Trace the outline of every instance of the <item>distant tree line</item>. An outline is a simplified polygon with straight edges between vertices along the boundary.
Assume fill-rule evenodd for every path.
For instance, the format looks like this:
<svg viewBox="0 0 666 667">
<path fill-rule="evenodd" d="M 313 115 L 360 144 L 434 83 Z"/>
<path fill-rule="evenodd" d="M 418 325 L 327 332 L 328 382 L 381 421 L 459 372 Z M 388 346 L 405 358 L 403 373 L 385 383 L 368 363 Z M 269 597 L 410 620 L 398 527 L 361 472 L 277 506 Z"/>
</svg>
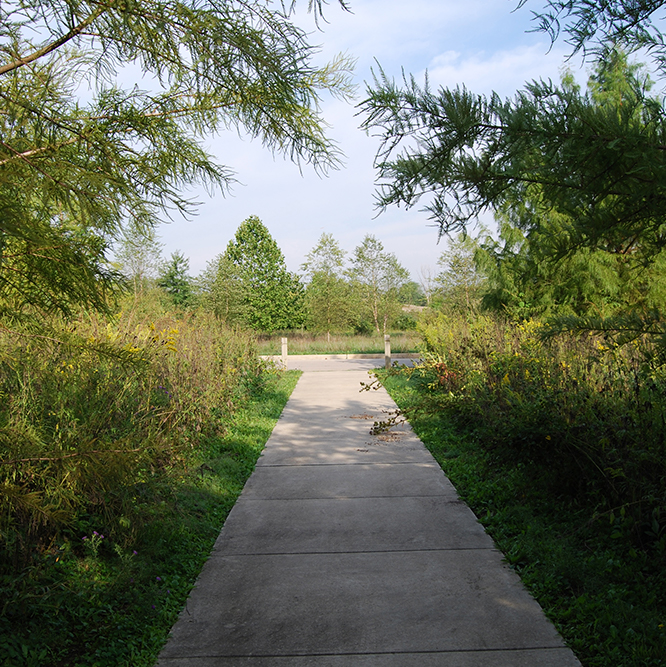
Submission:
<svg viewBox="0 0 666 667">
<path fill-rule="evenodd" d="M 178 250 L 166 260 L 162 258 L 162 246 L 152 231 L 138 230 L 127 232 L 115 251 L 118 268 L 136 294 L 150 287 L 158 287 L 172 304 L 185 308 L 205 308 L 225 322 L 263 332 L 304 328 L 315 333 L 371 332 L 382 333 L 393 329 L 415 328 L 415 318 L 402 307 L 409 305 L 426 306 L 427 300 L 422 287 L 413 280 L 394 254 L 386 251 L 380 240 L 368 234 L 349 257 L 332 235 L 324 233 L 316 245 L 306 256 L 299 273 L 288 272 L 282 251 L 265 225 L 255 216 L 251 216 L 240 225 L 225 251 L 210 261 L 200 276 L 194 278 L 189 275 L 189 260 Z"/>
<path fill-rule="evenodd" d="M 176 252 L 162 268 L 157 281 L 179 305 L 202 304 L 227 322 L 242 323 L 256 330 L 271 331 L 304 327 L 316 333 L 379 332 L 416 326 L 414 317 L 402 308 L 408 304 L 460 312 L 494 311 L 514 320 L 545 316 L 555 331 L 566 329 L 602 331 L 626 341 L 647 332 L 658 340 L 666 337 L 662 313 L 666 311 L 666 251 L 659 240 L 638 231 L 598 237 L 594 243 L 579 239 L 572 230 L 582 224 L 575 211 L 563 205 L 553 207 L 546 192 L 547 185 L 527 179 L 519 185 L 505 190 L 495 209 L 496 231 L 484 230 L 474 237 L 465 229 L 456 232 L 452 224 L 447 228 L 449 237 L 435 271 L 423 267 L 417 284 L 392 253 L 386 252 L 379 240 L 368 234 L 349 257 L 332 236 L 324 233 L 301 265 L 300 276 L 287 272 L 282 253 L 264 225 L 254 216 L 243 223 L 224 253 L 211 262 L 202 276 L 195 282 L 186 276 L 187 260 Z M 615 48 L 591 73 L 584 98 L 569 72 L 564 74 L 557 95 L 585 100 L 588 113 L 614 119 L 644 133 L 650 133 L 650 110 L 658 100 L 647 95 L 652 84 L 643 66 L 629 62 L 625 53 Z M 124 269 L 133 284 L 154 265 L 145 254 L 153 242 L 135 244 L 129 239 L 120 255 Z M 553 160 L 546 155 L 533 156 L 533 160 Z M 617 205 L 618 195 L 608 205 Z"/>
</svg>

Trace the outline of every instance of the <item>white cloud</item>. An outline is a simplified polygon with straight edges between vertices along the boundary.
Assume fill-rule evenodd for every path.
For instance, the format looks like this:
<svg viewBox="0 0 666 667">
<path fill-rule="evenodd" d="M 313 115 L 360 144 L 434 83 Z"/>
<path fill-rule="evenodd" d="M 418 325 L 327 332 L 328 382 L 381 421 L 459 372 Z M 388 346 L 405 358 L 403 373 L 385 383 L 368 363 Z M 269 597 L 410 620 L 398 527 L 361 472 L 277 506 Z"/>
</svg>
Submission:
<svg viewBox="0 0 666 667">
<path fill-rule="evenodd" d="M 504 97 L 510 97 L 526 83 L 536 79 L 559 81 L 561 70 L 565 62 L 566 52 L 559 48 L 548 52 L 546 43 L 539 43 L 530 45 L 521 45 L 509 50 L 502 50 L 492 53 L 481 51 L 466 57 L 455 51 L 447 51 L 433 58 L 427 68 L 431 84 L 435 87 L 441 86 L 450 88 L 463 84 L 471 91 L 485 94 L 489 94 L 494 91 Z M 575 74 L 580 72 L 570 63 Z"/>
<path fill-rule="evenodd" d="M 321 179 L 305 164 L 302 176 L 296 166 L 278 157 L 274 159 L 259 143 L 240 139 L 232 132 L 206 142 L 220 163 L 235 169 L 240 182 L 230 197 L 195 195 L 204 201 L 198 216 L 190 223 L 176 221 L 162 230 L 168 253 L 180 248 L 190 259 L 193 273 L 201 271 L 208 260 L 223 251 L 241 221 L 253 213 L 264 221 L 286 256 L 290 270 L 297 270 L 305 254 L 314 246 L 322 232 L 332 233 L 349 253 L 371 232 L 411 271 L 414 280 L 421 265 L 434 266 L 444 244 L 437 245 L 437 232 L 422 212 L 393 208 L 375 218 L 373 161 L 378 141 L 357 129 L 361 121 L 352 106 L 338 101 L 326 101 L 322 112 L 332 127 L 330 136 L 338 141 L 346 156 L 346 167 Z M 453 86 L 464 83 L 471 91 L 488 94 L 492 89 L 504 96 L 512 95 L 524 82 L 538 77 L 558 79 L 564 52 L 558 44 L 550 53 L 542 35 L 524 33 L 529 26 L 530 11 L 512 13 L 516 0 L 445 0 L 351 0 L 354 14 L 345 14 L 332 1 L 327 10 L 323 32 L 311 34 L 311 43 L 323 45 L 321 61 L 343 50 L 359 58 L 357 82 L 367 79 L 375 57 L 390 76 L 400 77 L 401 67 L 421 78 L 427 68 L 433 85 Z M 298 24 L 314 30 L 312 17 L 305 14 L 303 2 L 299 3 Z"/>
</svg>

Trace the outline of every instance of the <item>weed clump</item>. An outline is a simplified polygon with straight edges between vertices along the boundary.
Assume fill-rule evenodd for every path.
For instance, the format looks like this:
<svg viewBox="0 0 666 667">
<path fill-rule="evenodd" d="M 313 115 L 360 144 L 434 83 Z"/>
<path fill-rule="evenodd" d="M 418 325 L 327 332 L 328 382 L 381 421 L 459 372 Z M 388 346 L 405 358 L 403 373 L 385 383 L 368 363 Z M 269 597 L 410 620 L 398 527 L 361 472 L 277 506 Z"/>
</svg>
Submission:
<svg viewBox="0 0 666 667">
<path fill-rule="evenodd" d="M 151 665 L 230 509 L 251 471 L 273 424 L 260 427 L 263 409 L 275 420 L 290 393 L 279 385 L 282 381 L 258 356 L 253 335 L 226 327 L 209 314 L 170 312 L 151 302 L 128 300 L 113 319 L 83 314 L 74 322 L 61 325 L 58 338 L 46 339 L 18 331 L 0 331 L 0 623 L 0 665 Z M 253 400 L 265 403 L 251 427 L 243 422 Z"/>
<path fill-rule="evenodd" d="M 658 357 L 645 340 L 619 346 L 604 338 L 563 336 L 545 342 L 540 321 L 530 320 L 514 323 L 481 315 L 468 318 L 431 312 L 420 320 L 424 363 L 415 370 L 402 369 L 381 377 L 402 410 L 505 553 L 506 560 L 516 568 L 586 665 L 660 665 L 666 652 L 666 578 L 666 369 L 655 362 Z"/>
</svg>

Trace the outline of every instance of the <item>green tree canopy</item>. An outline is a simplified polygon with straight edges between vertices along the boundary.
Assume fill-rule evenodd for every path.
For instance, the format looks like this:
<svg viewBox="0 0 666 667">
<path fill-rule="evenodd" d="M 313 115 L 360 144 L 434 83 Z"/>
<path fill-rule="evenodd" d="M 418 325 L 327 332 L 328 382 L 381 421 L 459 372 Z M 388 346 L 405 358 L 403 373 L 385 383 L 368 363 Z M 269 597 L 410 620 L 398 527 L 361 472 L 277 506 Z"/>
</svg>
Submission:
<svg viewBox="0 0 666 667">
<path fill-rule="evenodd" d="M 233 239 L 229 242 L 224 255 L 224 259 L 234 265 L 243 286 L 244 310 L 244 319 L 251 328 L 267 332 L 298 327 L 302 324 L 303 308 L 302 310 L 303 288 L 297 276 L 288 272 L 282 252 L 264 224 L 255 216 L 251 216 L 240 225 Z"/>
<path fill-rule="evenodd" d="M 226 255 L 220 254 L 208 263 L 205 269 L 196 281 L 199 300 L 204 308 L 214 313 L 217 318 L 231 325 L 244 322 L 247 314 L 246 301 L 246 288 L 238 266 L 233 263 Z"/>
<path fill-rule="evenodd" d="M 399 291 L 401 286 L 409 280 L 409 272 L 401 266 L 394 254 L 385 252 L 382 243 L 372 235 L 366 235 L 362 243 L 356 247 L 351 262 L 351 267 L 348 273 L 358 292 L 362 306 L 366 311 L 371 319 L 377 333 L 382 332 L 386 333 L 390 324 L 400 313 Z"/>
<path fill-rule="evenodd" d="M 609 317 L 630 309 L 663 307 L 663 287 L 659 278 L 664 252 L 652 251 L 654 260 L 646 264 L 643 260 L 642 240 L 637 238 L 633 245 L 623 248 L 583 246 L 565 253 L 557 253 L 558 242 L 567 237 L 571 224 L 570 218 L 546 205 L 541 184 L 533 183 L 524 189 L 520 201 L 508 197 L 496 215 L 500 228 L 499 240 L 487 239 L 480 254 L 489 276 L 488 290 L 484 297 L 486 307 L 505 309 L 516 315 L 582 316 L 589 313 Z M 640 80 L 645 90 L 649 90 L 650 82 L 639 65 L 629 64 L 624 54 L 614 50 L 606 61 L 597 63 L 588 81 L 588 90 L 591 103 L 619 114 L 624 102 L 632 97 L 632 84 Z M 571 76 L 565 73 L 562 86 L 574 87 Z"/>
<path fill-rule="evenodd" d="M 322 273 L 338 277 L 342 276 L 344 267 L 346 251 L 340 248 L 339 244 L 331 234 L 323 233 L 317 244 L 305 257 L 305 261 L 301 266 L 301 271 L 307 283 L 316 273 Z"/>
<path fill-rule="evenodd" d="M 437 262 L 441 270 L 436 279 L 446 303 L 457 310 L 468 311 L 475 310 L 479 303 L 485 278 L 477 266 L 476 255 L 479 243 L 476 239 L 464 233 L 460 233 L 450 240 L 448 248 L 442 252 Z"/>
<path fill-rule="evenodd" d="M 402 304 L 423 306 L 427 305 L 427 299 L 422 287 L 418 282 L 417 282 L 411 280 L 406 282 L 399 288 L 398 295 L 399 300 Z"/>
<path fill-rule="evenodd" d="M 120 267 L 121 272 L 132 284 L 135 294 L 142 292 L 148 280 L 156 278 L 162 261 L 161 255 L 163 246 L 159 241 L 154 228 L 139 228 L 129 225 L 123 232 L 122 236 L 115 248 L 115 258 Z"/>
<path fill-rule="evenodd" d="M 232 127 L 262 141 L 271 150 L 322 169 L 336 164 L 337 152 L 324 133 L 318 104 L 323 93 L 349 95 L 349 60 L 342 57 L 325 66 L 316 66 L 306 33 L 292 24 L 287 9 L 259 0 L 137 0 L 133 2 L 82 0 L 20 0 L 0 5 L 0 181 L 0 294 L 4 313 L 18 315 L 28 306 L 41 312 L 70 312 L 74 303 L 103 308 L 118 276 L 105 263 L 106 248 L 128 221 L 139 227 L 150 227 L 170 211 L 191 212 L 193 203 L 180 194 L 184 185 L 195 183 L 225 187 L 232 178 L 229 168 L 216 165 L 198 142 L 203 136 Z M 142 86 L 121 88 L 119 70 L 134 65 L 144 76 Z M 322 5 L 316 0 L 309 4 L 317 16 Z"/>
<path fill-rule="evenodd" d="M 172 253 L 170 259 L 161 267 L 157 283 L 159 287 L 163 288 L 177 306 L 186 306 L 190 304 L 192 297 L 192 289 L 191 278 L 188 273 L 189 271 L 189 260 L 179 251 Z"/>
<path fill-rule="evenodd" d="M 616 94 L 603 96 L 602 84 L 583 93 L 566 78 L 560 87 L 550 82 L 533 82 L 509 100 L 473 94 L 464 88 L 431 90 L 427 82 L 422 88 L 410 77 L 401 88 L 380 73 L 363 104 L 366 128 L 379 127 L 385 139 L 378 160 L 380 182 L 379 205 L 402 204 L 411 206 L 426 197 L 426 209 L 444 232 L 456 232 L 476 220 L 483 211 L 526 200 L 537 202 L 540 209 L 556 211 L 567 222 L 558 236 L 550 239 L 553 254 L 561 256 L 582 247 L 599 248 L 613 252 L 638 253 L 648 259 L 666 245 L 666 154 L 666 113 L 660 100 L 647 95 L 648 80 L 636 70 L 626 67 L 626 57 L 616 49 L 599 70 L 605 83 L 611 81 L 610 72 L 624 69 L 623 88 Z"/>
<path fill-rule="evenodd" d="M 305 322 L 308 329 L 315 332 L 326 333 L 330 339 L 330 333 L 347 330 L 352 322 L 355 309 L 355 303 L 348 283 L 343 276 L 345 253 L 331 234 L 323 233 L 317 244 L 306 256 L 306 261 L 300 266 L 307 283 L 305 294 Z"/>
<path fill-rule="evenodd" d="M 533 13 L 537 30 L 548 33 L 553 43 L 564 32 L 568 44 L 572 46 L 573 54 L 580 53 L 601 62 L 617 47 L 629 53 L 642 49 L 652 56 L 657 69 L 664 71 L 666 63 L 666 44 L 658 22 L 665 18 L 664 0 L 548 0 L 544 11 Z M 528 0 L 520 0 L 519 6 L 526 4 Z"/>
</svg>

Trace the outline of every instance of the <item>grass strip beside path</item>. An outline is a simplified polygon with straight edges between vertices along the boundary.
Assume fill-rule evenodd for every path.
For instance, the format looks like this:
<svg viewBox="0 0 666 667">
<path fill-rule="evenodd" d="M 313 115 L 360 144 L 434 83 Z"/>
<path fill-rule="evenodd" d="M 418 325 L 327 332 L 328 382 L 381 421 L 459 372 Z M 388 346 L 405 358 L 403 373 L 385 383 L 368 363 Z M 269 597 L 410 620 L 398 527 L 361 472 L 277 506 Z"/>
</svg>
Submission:
<svg viewBox="0 0 666 667">
<path fill-rule="evenodd" d="M 66 667 L 152 667 L 228 515 L 243 488 L 301 373 L 291 371 L 281 374 L 269 374 L 224 425 L 224 434 L 204 439 L 182 464 L 156 473 L 136 488 L 136 514 L 128 528 L 133 534 L 131 551 L 101 532 L 88 536 L 83 545 L 75 530 L 55 551 L 51 549 L 40 566 L 22 574 L 22 581 L 0 580 L 0 592 L 6 603 L 10 597 L 13 610 L 23 608 L 22 619 L 0 616 L 0 665 Z"/>
<path fill-rule="evenodd" d="M 654 667 L 666 665 L 666 610 L 663 605 L 663 592 L 666 588 L 666 573 L 654 564 L 660 560 L 635 549 L 618 528 L 618 522 L 607 516 L 597 517 L 589 506 L 577 505 L 555 495 L 552 482 L 543 484 L 549 472 L 524 463 L 508 461 L 479 442 L 473 431 L 455 425 L 447 415 L 428 404 L 422 378 L 415 372 L 408 381 L 405 375 L 380 371 L 377 376 L 409 420 L 413 428 L 453 483 L 462 499 L 469 505 L 504 554 L 507 562 L 520 576 L 585 667 Z"/>
</svg>

